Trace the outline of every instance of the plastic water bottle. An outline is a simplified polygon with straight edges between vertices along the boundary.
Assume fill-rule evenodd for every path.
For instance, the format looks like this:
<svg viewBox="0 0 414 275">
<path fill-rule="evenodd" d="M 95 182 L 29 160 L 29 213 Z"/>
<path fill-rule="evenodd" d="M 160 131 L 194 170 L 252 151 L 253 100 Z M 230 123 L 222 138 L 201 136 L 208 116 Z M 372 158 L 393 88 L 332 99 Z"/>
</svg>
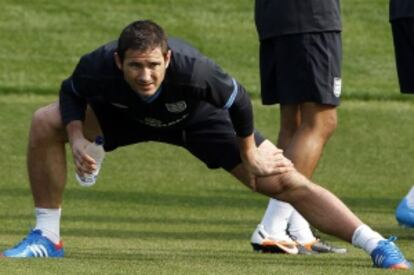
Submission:
<svg viewBox="0 0 414 275">
<path fill-rule="evenodd" d="M 99 173 L 102 162 L 104 158 L 105 152 L 103 147 L 104 141 L 103 137 L 99 136 L 98 136 L 93 143 L 90 143 L 86 148 L 86 152 L 89 156 L 95 160 L 96 164 L 96 169 L 90 174 L 85 174 L 81 176 L 76 173 L 76 176 L 75 174 L 77 180 L 81 186 L 89 187 L 95 184 L 97 177 Z"/>
</svg>

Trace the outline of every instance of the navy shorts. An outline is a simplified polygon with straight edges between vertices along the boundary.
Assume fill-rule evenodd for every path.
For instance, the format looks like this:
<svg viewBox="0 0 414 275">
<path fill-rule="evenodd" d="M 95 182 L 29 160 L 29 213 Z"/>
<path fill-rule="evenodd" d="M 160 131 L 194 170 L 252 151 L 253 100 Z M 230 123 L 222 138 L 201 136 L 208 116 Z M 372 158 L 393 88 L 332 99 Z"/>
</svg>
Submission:
<svg viewBox="0 0 414 275">
<path fill-rule="evenodd" d="M 229 172 L 238 165 L 241 161 L 237 138 L 232 124 L 227 111 L 223 110 L 218 110 L 213 115 L 209 114 L 208 118 L 204 120 L 197 119 L 197 122 L 183 128 L 163 130 L 153 128 L 140 123 L 110 104 L 99 102 L 89 102 L 96 115 L 104 135 L 105 141 L 105 150 L 110 151 L 114 150 L 118 147 L 144 142 L 151 141 L 161 142 L 183 147 L 207 165 L 210 169 L 223 168 Z M 266 139 L 259 133 L 255 131 L 255 141 L 258 146 Z"/>
<path fill-rule="evenodd" d="M 396 61 L 400 90 L 403 93 L 414 93 L 414 18 L 401 18 L 391 22 L 392 26 L 392 30 L 395 52 Z"/>
<path fill-rule="evenodd" d="M 260 42 L 260 64 L 261 90 L 262 102 L 266 105 L 278 103 L 283 104 L 299 104 L 305 102 L 313 102 L 336 106 L 340 104 L 341 84 L 341 65 L 342 57 L 341 32 L 321 32 L 319 33 L 310 33 L 286 35 L 265 39 Z"/>
</svg>

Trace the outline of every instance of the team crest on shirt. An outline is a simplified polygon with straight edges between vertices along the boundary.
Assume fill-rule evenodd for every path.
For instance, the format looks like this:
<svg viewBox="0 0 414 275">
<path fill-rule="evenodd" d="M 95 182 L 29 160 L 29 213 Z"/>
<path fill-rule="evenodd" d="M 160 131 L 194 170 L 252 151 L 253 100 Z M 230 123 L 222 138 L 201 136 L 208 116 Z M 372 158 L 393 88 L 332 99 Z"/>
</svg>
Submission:
<svg viewBox="0 0 414 275">
<path fill-rule="evenodd" d="M 334 77 L 333 90 L 333 92 L 336 97 L 340 97 L 341 94 L 342 82 L 341 78 L 337 77 Z"/>
<path fill-rule="evenodd" d="M 187 109 L 187 106 L 185 101 L 177 101 L 179 102 L 170 103 L 166 103 L 165 105 L 168 111 L 172 113 L 178 113 L 182 112 Z"/>
</svg>

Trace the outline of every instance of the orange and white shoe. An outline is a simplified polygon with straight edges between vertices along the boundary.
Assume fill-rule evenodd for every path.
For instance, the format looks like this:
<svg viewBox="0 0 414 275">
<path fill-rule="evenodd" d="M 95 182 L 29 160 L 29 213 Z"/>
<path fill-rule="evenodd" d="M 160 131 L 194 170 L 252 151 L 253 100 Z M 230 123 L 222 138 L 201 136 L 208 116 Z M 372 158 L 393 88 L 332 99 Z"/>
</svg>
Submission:
<svg viewBox="0 0 414 275">
<path fill-rule="evenodd" d="M 263 225 L 259 224 L 256 229 L 253 233 L 251 239 L 251 243 L 253 250 L 257 252 L 268 253 L 280 253 L 296 255 L 299 251 L 298 244 L 287 236 L 282 239 L 276 239 L 271 237 L 264 229 Z"/>
</svg>

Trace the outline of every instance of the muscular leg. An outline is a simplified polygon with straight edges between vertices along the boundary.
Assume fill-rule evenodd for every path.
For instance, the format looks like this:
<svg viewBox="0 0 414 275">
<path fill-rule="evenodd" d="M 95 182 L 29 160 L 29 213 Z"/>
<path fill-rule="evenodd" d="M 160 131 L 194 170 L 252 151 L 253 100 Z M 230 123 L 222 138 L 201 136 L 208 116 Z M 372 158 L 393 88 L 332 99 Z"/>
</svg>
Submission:
<svg viewBox="0 0 414 275">
<path fill-rule="evenodd" d="M 281 149 L 286 150 L 291 141 L 298 130 L 301 123 L 301 118 L 300 105 L 296 104 L 290 105 L 280 105 L 280 128 L 277 143 L 277 147 Z"/>
<path fill-rule="evenodd" d="M 324 146 L 336 128 L 337 124 L 337 116 L 335 106 L 325 105 L 308 102 L 300 105 L 299 110 L 297 105 L 281 105 L 281 126 L 278 143 L 278 147 L 284 150 L 284 155 L 294 163 L 297 170 L 310 179 L 322 154 Z"/>
<path fill-rule="evenodd" d="M 260 178 L 257 181 L 257 191 L 265 195 L 290 203 L 296 209 L 314 226 L 323 232 L 336 236 L 351 243 L 353 233 L 358 226 L 363 224 L 339 199 L 327 190 L 313 183 L 304 176 L 295 171 L 284 174 Z M 243 183 L 248 186 L 249 180 L 249 176 L 241 163 L 230 172 Z M 265 141 L 259 146 L 259 150 L 273 151 L 276 148 L 271 142 Z"/>
<path fill-rule="evenodd" d="M 270 199 L 267 207 L 259 226 L 262 225 L 264 231 L 276 240 L 291 240 L 291 236 L 289 236 L 287 231 L 290 219 L 292 218 L 296 211 L 289 203 L 284 202 L 274 199 Z M 279 132 L 278 145 L 279 148 L 284 149 L 288 147 L 288 145 L 296 132 L 300 124 L 300 105 L 287 105 L 281 112 L 281 131 Z M 308 232 L 313 238 L 313 235 L 308 225 L 304 219 L 300 217 L 304 224 L 307 226 Z M 257 229 L 252 236 L 252 243 L 254 243 L 257 236 Z"/>
<path fill-rule="evenodd" d="M 65 145 L 67 139 L 59 111 L 59 104 L 56 102 L 39 109 L 34 113 L 30 130 L 27 158 L 29 177 L 30 184 L 34 200 L 35 207 L 46 208 L 60 208 L 62 201 L 62 196 L 66 181 L 66 162 Z M 87 138 L 91 139 L 101 132 L 93 112 L 88 107 L 84 128 L 88 130 L 84 133 Z"/>
<path fill-rule="evenodd" d="M 66 157 L 64 145 L 66 141 L 66 136 L 61 121 L 57 103 L 55 103 L 39 109 L 34 113 L 30 129 L 27 159 L 27 163 L 29 176 L 29 180 L 34 200 L 35 207 L 48 208 L 60 208 L 62 199 L 62 195 L 66 179 Z"/>
<path fill-rule="evenodd" d="M 322 154 L 324 146 L 336 128 L 337 124 L 337 120 L 336 107 L 334 106 L 318 104 L 318 103 L 307 102 L 299 105 L 281 105 L 281 128 L 278 143 L 284 151 L 286 157 L 290 159 L 295 165 L 296 169 L 306 177 L 311 178 Z M 293 209 L 288 221 L 289 225 L 289 234 L 301 243 L 307 243 L 312 242 L 315 238 L 310 228 L 308 223 L 297 211 Z"/>
<path fill-rule="evenodd" d="M 281 115 L 281 123 L 278 141 L 278 147 L 284 150 L 284 155 L 294 163 L 297 170 L 310 179 L 321 156 L 323 148 L 329 138 L 336 127 L 336 109 L 332 106 L 313 103 L 302 103 L 304 104 L 281 105 L 280 111 Z M 288 228 L 289 234 L 301 243 L 305 243 L 312 242 L 315 238 L 307 222 L 293 207 L 286 203 L 271 199 L 269 203 L 261 223 L 270 235 L 278 239 L 282 238 L 286 229 Z"/>
</svg>

